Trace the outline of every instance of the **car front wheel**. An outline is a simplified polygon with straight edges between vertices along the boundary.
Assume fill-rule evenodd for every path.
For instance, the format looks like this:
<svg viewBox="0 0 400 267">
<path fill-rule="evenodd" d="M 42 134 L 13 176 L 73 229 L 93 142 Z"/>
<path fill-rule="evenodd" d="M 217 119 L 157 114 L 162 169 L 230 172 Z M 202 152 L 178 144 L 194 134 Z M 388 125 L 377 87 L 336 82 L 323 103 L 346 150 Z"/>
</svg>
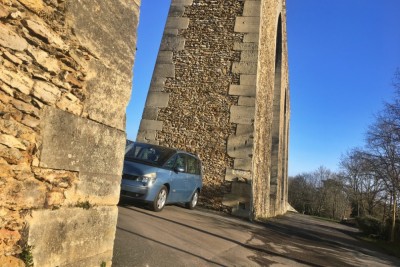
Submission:
<svg viewBox="0 0 400 267">
<path fill-rule="evenodd" d="M 166 187 L 167 186 L 163 186 L 158 193 L 153 202 L 151 205 L 152 210 L 156 211 L 157 212 L 161 211 L 164 207 L 167 199 L 168 191 Z"/>
<path fill-rule="evenodd" d="M 197 204 L 198 200 L 199 193 L 197 189 L 193 194 L 190 202 L 186 203 L 186 207 L 189 209 L 194 209 Z"/>
</svg>

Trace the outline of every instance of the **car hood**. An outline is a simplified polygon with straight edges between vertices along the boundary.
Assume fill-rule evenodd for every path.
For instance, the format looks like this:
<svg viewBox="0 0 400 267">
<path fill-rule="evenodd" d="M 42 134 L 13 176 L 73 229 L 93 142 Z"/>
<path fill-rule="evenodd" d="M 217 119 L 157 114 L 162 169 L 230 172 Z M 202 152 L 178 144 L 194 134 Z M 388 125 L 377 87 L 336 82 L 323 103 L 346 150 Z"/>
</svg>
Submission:
<svg viewBox="0 0 400 267">
<path fill-rule="evenodd" d="M 147 174 L 152 173 L 158 172 L 161 169 L 158 167 L 141 163 L 137 162 L 128 161 L 124 161 L 123 173 L 125 174 L 136 175 L 138 176 Z"/>
</svg>

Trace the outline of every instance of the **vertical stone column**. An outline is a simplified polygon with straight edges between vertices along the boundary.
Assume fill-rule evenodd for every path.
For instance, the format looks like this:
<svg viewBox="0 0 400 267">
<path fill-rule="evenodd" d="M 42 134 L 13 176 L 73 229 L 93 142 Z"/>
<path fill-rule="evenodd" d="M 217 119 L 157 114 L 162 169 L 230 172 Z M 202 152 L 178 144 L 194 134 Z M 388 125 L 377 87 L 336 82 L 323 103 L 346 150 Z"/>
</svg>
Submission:
<svg viewBox="0 0 400 267">
<path fill-rule="evenodd" d="M 287 70 L 286 28 L 282 27 L 279 72 L 275 71 L 278 18 L 284 9 L 284 1 L 260 0 L 228 1 L 194 0 L 172 0 L 171 6 L 138 135 L 137 141 L 153 143 L 182 149 L 198 154 L 203 161 L 204 169 L 204 189 L 201 195 L 201 204 L 217 209 L 229 211 L 238 216 L 262 218 L 285 212 L 283 201 L 284 184 L 287 174 L 287 137 L 288 127 L 284 127 L 284 121 L 289 118 L 283 115 L 285 93 L 288 89 Z M 279 81 L 279 89 L 274 91 L 275 81 Z M 277 111 L 273 115 L 274 105 Z"/>
<path fill-rule="evenodd" d="M 109 2 L 97 0 L 67 1 L 55 1 L 1 0 L 0 5 L 0 213 L 0 266 L 23 266 L 21 259 L 27 264 L 38 266 L 99 266 L 103 263 L 110 267 L 117 219 L 117 208 L 125 142 L 125 111 L 130 95 L 139 8 L 139 0 L 121 0 Z"/>
</svg>

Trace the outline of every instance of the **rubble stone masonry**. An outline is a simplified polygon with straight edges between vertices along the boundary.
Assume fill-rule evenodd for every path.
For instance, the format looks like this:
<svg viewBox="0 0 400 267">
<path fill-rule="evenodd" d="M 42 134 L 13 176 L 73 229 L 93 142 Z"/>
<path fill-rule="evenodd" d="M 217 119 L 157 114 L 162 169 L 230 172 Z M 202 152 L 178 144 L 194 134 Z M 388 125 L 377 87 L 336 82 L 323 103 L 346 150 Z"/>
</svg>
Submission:
<svg viewBox="0 0 400 267">
<path fill-rule="evenodd" d="M 132 68 L 136 44 L 136 37 L 140 0 L 120 0 L 112 1 L 90 0 L 0 0 L 0 266 L 25 266 L 23 262 L 37 266 L 99 266 L 103 263 L 110 267 L 117 219 L 117 210 L 125 140 L 125 113 L 131 90 Z"/>
<path fill-rule="evenodd" d="M 289 101 L 285 0 L 245 0 L 231 1 L 199 0 L 172 0 L 140 127 L 137 140 L 178 148 L 198 154 L 203 161 L 204 173 L 204 189 L 201 195 L 201 204 L 215 209 L 227 211 L 239 216 L 255 218 L 264 218 L 284 213 L 286 209 L 287 195 L 287 153 L 289 116 L 290 112 Z"/>
</svg>

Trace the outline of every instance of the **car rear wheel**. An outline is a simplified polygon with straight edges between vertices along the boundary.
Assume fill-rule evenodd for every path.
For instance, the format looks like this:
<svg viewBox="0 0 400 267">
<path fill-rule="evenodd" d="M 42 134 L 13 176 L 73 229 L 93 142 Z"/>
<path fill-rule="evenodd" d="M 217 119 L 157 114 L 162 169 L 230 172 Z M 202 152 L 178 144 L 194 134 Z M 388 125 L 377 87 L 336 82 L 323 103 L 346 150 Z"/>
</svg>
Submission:
<svg viewBox="0 0 400 267">
<path fill-rule="evenodd" d="M 153 202 L 151 205 L 152 210 L 156 211 L 157 212 L 161 211 L 164 207 L 167 199 L 168 194 L 168 190 L 167 190 L 166 186 L 163 186 L 158 193 Z"/>
<path fill-rule="evenodd" d="M 197 204 L 198 200 L 199 193 L 197 189 L 193 194 L 191 200 L 191 201 L 186 203 L 186 207 L 189 209 L 194 209 Z"/>
</svg>

